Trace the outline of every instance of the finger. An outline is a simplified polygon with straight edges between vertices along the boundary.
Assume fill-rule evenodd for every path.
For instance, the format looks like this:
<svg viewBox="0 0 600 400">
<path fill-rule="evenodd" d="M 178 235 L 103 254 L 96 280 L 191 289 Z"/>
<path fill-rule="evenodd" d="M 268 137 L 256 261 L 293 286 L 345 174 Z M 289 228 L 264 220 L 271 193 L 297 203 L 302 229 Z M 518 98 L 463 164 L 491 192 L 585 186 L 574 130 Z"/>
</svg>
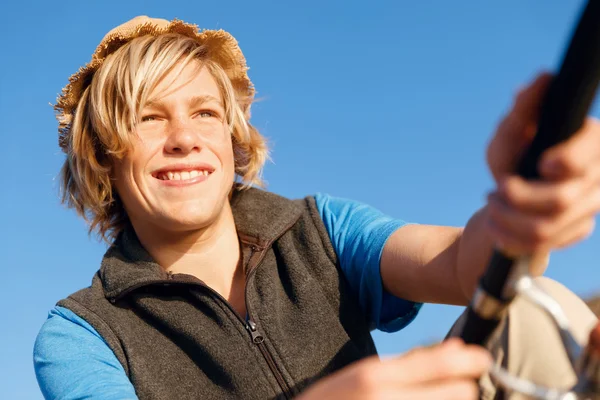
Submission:
<svg viewBox="0 0 600 400">
<path fill-rule="evenodd" d="M 540 105 L 547 86 L 552 78 L 550 74 L 544 73 L 539 75 L 531 85 L 520 91 L 516 97 L 512 108 L 499 125 L 498 129 L 487 149 L 487 161 L 496 181 L 504 175 L 514 172 L 513 169 L 536 132 L 536 126 Z"/>
<path fill-rule="evenodd" d="M 552 74 L 546 72 L 542 72 L 536 76 L 533 82 L 517 93 L 511 114 L 519 116 L 524 120 L 536 120 L 539 114 L 541 102 L 546 91 L 552 79 Z"/>
<path fill-rule="evenodd" d="M 578 202 L 595 187 L 600 186 L 600 164 L 585 176 L 557 182 L 537 181 L 528 181 L 518 176 L 511 176 L 504 179 L 499 183 L 497 193 L 501 199 L 511 206 L 523 212 L 527 212 L 542 215 L 549 215 L 565 211 Z"/>
<path fill-rule="evenodd" d="M 585 217 L 560 231 L 550 244 L 551 248 L 559 249 L 567 247 L 584 240 L 591 236 L 595 227 L 595 219 L 592 217 Z"/>
<path fill-rule="evenodd" d="M 479 398 L 479 387 L 476 381 L 472 379 L 460 379 L 432 384 L 411 390 L 404 390 L 396 395 L 395 399 L 426 400 L 434 399 L 447 400 L 475 400 Z"/>
<path fill-rule="evenodd" d="M 535 215 L 518 210 L 508 205 L 497 195 L 491 195 L 488 202 L 488 231 L 500 248 L 518 254 L 549 250 L 559 244 L 559 238 L 562 242 L 567 232 L 581 232 L 585 227 L 577 228 L 578 223 L 589 226 L 585 219 L 593 219 L 600 209 L 600 187 L 594 187 L 592 192 L 587 194 L 577 203 L 564 212 L 550 217 Z"/>
<path fill-rule="evenodd" d="M 477 379 L 491 366 L 491 356 L 484 348 L 473 345 L 464 345 L 457 337 L 444 343 L 434 347 L 418 349 L 392 360 L 387 364 L 382 364 L 382 368 L 378 373 L 383 380 L 396 382 L 397 386 L 409 386 L 446 379 L 461 378 Z"/>
<path fill-rule="evenodd" d="M 549 216 L 532 214 L 510 206 L 498 195 L 490 195 L 488 205 L 488 211 L 490 219 L 494 224 L 506 232 L 511 234 L 516 240 L 531 241 L 551 241 L 552 238 L 571 225 L 586 218 L 593 218 L 600 210 L 600 187 L 595 186 L 582 196 L 563 212 L 553 214 Z"/>
<path fill-rule="evenodd" d="M 598 164 L 600 161 L 600 121 L 592 118 L 587 118 L 580 130 L 573 136 L 569 139 L 547 150 L 542 156 L 540 162 L 540 171 L 542 175 L 548 179 L 559 179 L 571 176 L 581 176 L 585 174 L 590 164 Z"/>
</svg>

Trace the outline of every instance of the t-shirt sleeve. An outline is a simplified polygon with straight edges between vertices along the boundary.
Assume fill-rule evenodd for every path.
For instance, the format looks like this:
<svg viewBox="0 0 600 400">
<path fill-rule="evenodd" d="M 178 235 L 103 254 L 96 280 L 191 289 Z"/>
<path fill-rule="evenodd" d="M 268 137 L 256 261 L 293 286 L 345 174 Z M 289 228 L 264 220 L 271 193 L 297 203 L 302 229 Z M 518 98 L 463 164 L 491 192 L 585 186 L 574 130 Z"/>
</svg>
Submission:
<svg viewBox="0 0 600 400">
<path fill-rule="evenodd" d="M 35 371 L 39 386 L 45 399 L 68 400 L 80 399 L 103 400 L 128 400 L 137 399 L 135 391 L 122 366 L 108 345 L 92 326 L 68 309 L 61 307 L 55 307 L 49 314 L 36 339 L 33 357 Z"/>
<path fill-rule="evenodd" d="M 396 297 L 384 290 L 380 270 L 380 261 L 384 246 L 391 235 L 398 229 L 407 224 L 403 221 L 389 217 L 374 208 L 359 202 L 333 197 L 318 193 L 315 197 L 317 208 L 325 225 L 335 251 L 338 256 L 340 267 L 359 301 L 360 306 L 375 328 L 387 332 L 395 332 L 407 326 L 417 315 L 423 303 L 417 303 Z"/>
</svg>

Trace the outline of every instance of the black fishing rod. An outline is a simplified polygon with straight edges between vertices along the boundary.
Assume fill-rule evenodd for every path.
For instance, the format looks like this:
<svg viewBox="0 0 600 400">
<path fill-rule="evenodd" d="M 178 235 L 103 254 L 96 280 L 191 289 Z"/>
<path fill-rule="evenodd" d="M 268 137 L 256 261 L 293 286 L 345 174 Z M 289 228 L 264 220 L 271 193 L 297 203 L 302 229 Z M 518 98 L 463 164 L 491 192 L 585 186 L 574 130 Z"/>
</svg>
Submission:
<svg viewBox="0 0 600 400">
<path fill-rule="evenodd" d="M 600 0 L 589 0 L 580 16 L 569 45 L 564 55 L 560 69 L 551 82 L 542 103 L 538 121 L 537 132 L 531 144 L 520 162 L 516 172 L 522 177 L 529 180 L 540 179 L 538 168 L 540 157 L 545 150 L 569 138 L 582 127 L 593 101 L 600 79 Z M 515 292 L 511 285 L 518 273 L 517 264 L 520 260 L 503 253 L 500 249 L 495 249 L 467 311 L 467 317 L 460 336 L 466 343 L 484 345 L 501 321 L 506 309 L 515 296 Z"/>
</svg>

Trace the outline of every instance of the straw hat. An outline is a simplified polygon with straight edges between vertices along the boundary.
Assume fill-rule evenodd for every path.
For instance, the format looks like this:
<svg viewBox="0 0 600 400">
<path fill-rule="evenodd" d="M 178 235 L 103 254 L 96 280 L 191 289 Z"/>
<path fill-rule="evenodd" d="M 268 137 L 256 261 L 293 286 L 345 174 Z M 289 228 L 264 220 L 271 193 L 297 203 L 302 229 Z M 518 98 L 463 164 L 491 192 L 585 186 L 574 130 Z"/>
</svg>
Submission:
<svg viewBox="0 0 600 400">
<path fill-rule="evenodd" d="M 177 19 L 171 21 L 143 16 L 138 16 L 113 29 L 105 35 L 93 54 L 90 61 L 69 78 L 69 82 L 63 89 L 54 106 L 59 124 L 59 144 L 65 152 L 68 148 L 68 140 L 70 136 L 70 128 L 74 114 L 84 91 L 90 84 L 95 73 L 107 57 L 122 46 L 135 38 L 147 35 L 157 36 L 168 33 L 176 33 L 195 39 L 206 47 L 208 58 L 212 60 L 221 66 L 231 81 L 233 88 L 245 98 L 251 100 L 254 95 L 254 88 L 247 74 L 246 60 L 235 38 L 227 32 L 220 30 L 200 30 L 195 24 L 189 24 Z M 251 101 L 248 102 L 243 111 L 247 114 Z"/>
</svg>

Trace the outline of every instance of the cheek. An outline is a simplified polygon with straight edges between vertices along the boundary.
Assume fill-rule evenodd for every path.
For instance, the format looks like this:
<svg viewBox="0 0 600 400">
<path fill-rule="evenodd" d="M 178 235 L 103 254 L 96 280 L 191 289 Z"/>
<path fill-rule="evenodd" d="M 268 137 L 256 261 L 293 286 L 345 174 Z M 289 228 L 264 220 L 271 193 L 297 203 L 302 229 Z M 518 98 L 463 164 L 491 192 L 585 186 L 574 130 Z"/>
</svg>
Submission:
<svg viewBox="0 0 600 400">
<path fill-rule="evenodd" d="M 228 146 L 225 150 L 226 154 L 225 155 L 226 161 L 223 162 L 225 162 L 227 166 L 227 170 L 235 170 L 235 161 L 234 152 L 231 143 L 231 141 Z"/>
<path fill-rule="evenodd" d="M 128 167 L 126 163 L 120 161 L 113 164 L 113 170 L 111 178 L 113 179 L 113 184 L 116 191 L 120 198 L 126 203 L 131 191 L 130 187 L 131 185 L 128 172 L 130 167 Z"/>
<path fill-rule="evenodd" d="M 233 149 L 232 138 L 227 129 L 224 133 L 223 140 L 220 140 L 219 143 L 215 143 L 215 152 L 221 163 L 223 168 L 225 172 L 234 171 L 235 169 L 234 153 Z"/>
<path fill-rule="evenodd" d="M 162 147 L 160 141 L 145 140 L 145 141 L 135 139 L 133 148 L 120 160 L 118 160 L 115 164 L 119 171 L 115 175 L 127 185 L 134 185 L 136 181 L 144 177 L 148 161 L 154 157 L 157 152 L 159 152 Z"/>
<path fill-rule="evenodd" d="M 122 159 L 113 161 L 113 168 L 112 177 L 114 180 L 114 185 L 120 197 L 124 200 L 129 197 L 131 197 L 135 184 L 134 179 L 136 171 L 135 170 L 135 159 L 129 155 Z"/>
</svg>

